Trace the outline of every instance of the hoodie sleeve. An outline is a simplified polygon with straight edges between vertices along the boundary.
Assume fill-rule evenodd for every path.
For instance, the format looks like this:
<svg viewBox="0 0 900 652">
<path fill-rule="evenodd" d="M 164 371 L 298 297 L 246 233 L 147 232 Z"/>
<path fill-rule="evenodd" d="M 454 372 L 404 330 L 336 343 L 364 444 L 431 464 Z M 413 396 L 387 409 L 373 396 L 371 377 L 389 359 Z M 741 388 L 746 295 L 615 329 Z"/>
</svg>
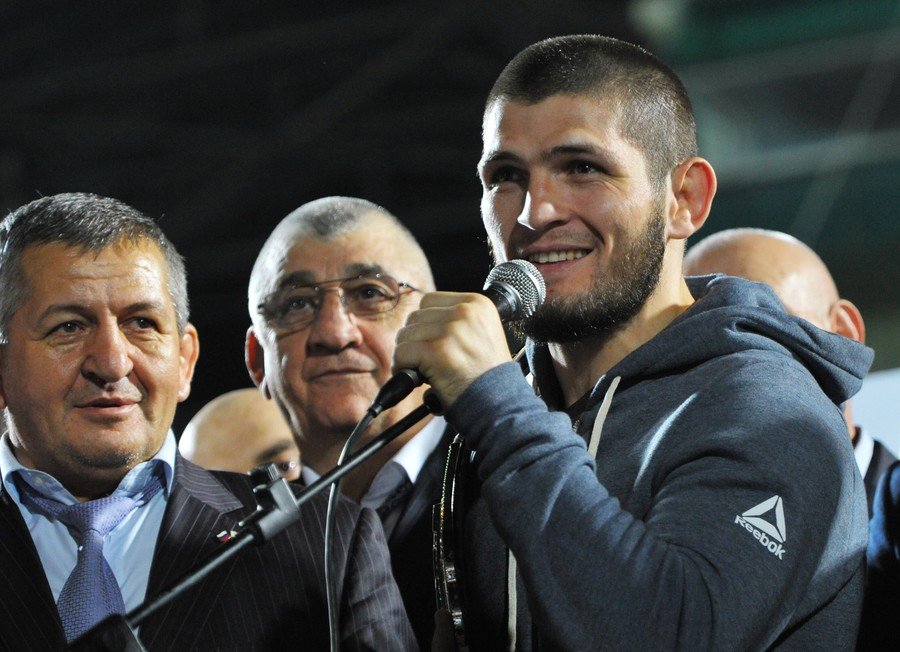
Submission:
<svg viewBox="0 0 900 652">
<path fill-rule="evenodd" d="M 627 509 L 599 482 L 595 464 L 565 414 L 549 412 L 511 363 L 484 374 L 457 401 L 447 415 L 477 453 L 481 491 L 493 523 L 516 558 L 539 632 L 552 646 L 567 649 L 760 649 L 776 644 L 792 626 L 813 618 L 860 571 L 865 544 L 865 510 L 862 487 L 834 404 L 797 393 L 796 384 L 809 386 L 809 376 L 782 369 L 778 389 L 766 388 L 775 371 L 747 366 L 708 376 L 706 385 L 688 393 L 679 405 L 659 413 L 636 449 L 640 461 L 633 483 L 619 495 Z M 859 597 L 850 591 L 844 622 L 834 624 L 849 630 L 848 642 L 855 637 Z M 771 518 L 780 508 L 787 521 L 774 520 L 767 528 L 748 516 L 768 511 Z M 658 409 L 648 395 L 627 408 L 644 414 Z M 602 444 L 597 457 L 601 464 L 616 464 L 619 458 L 605 460 Z M 644 498 L 628 494 L 633 490 L 647 493 Z M 622 434 L 604 430 L 604 439 Z"/>
</svg>

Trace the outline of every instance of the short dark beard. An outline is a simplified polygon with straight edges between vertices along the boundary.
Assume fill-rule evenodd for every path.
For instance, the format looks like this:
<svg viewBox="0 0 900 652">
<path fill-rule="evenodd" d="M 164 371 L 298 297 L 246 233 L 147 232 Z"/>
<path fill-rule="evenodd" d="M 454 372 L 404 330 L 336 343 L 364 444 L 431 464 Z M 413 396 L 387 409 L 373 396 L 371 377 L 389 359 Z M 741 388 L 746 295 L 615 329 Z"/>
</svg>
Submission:
<svg viewBox="0 0 900 652">
<path fill-rule="evenodd" d="M 665 252 L 665 223 L 662 206 L 658 204 L 654 209 L 647 227 L 638 239 L 615 260 L 609 273 L 596 271 L 591 287 L 579 293 L 546 301 L 531 318 L 510 325 L 517 337 L 526 336 L 538 343 L 552 343 L 567 344 L 589 339 L 602 344 L 628 324 L 641 309 L 658 284 Z"/>
</svg>

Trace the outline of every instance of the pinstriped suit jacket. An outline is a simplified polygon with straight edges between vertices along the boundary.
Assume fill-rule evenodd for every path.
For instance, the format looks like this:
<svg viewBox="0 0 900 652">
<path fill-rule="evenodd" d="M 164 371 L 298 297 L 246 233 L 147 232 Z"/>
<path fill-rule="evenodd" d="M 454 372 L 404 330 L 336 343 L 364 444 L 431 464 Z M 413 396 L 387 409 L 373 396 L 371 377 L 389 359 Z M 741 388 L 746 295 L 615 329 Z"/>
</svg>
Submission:
<svg viewBox="0 0 900 652">
<path fill-rule="evenodd" d="M 245 550 L 170 605 L 147 620 L 140 629 L 140 639 L 149 650 L 225 649 L 246 650 L 292 649 L 327 650 L 328 644 L 323 566 L 324 500 L 313 499 L 303 505 L 301 521 L 265 545 Z M 393 579 L 384 535 L 375 513 L 343 502 L 337 517 L 336 540 L 340 549 L 338 583 L 341 588 L 340 626 L 343 650 L 407 650 L 417 648 Z M 257 507 L 248 476 L 204 470 L 178 456 L 172 492 L 169 497 L 149 577 L 148 596 L 154 596 L 188 573 L 218 546 L 214 534 L 230 528 Z M 64 635 L 52 595 L 30 535 L 14 502 L 4 492 L 0 493 L 0 649 L 37 651 L 65 649 Z"/>
</svg>

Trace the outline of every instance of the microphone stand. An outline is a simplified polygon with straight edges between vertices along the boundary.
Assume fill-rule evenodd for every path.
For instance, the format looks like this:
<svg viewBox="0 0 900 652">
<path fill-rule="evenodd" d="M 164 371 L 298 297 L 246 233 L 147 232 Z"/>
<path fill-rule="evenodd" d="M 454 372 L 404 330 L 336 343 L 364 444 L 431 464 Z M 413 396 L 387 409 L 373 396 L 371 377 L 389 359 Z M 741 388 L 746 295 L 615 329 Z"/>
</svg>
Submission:
<svg viewBox="0 0 900 652">
<path fill-rule="evenodd" d="M 254 469 L 251 476 L 257 484 L 253 489 L 258 504 L 255 512 L 239 523 L 237 531 L 199 567 L 152 599 L 146 601 L 126 614 L 115 614 L 105 619 L 70 644 L 69 650 L 76 652 L 142 652 L 146 650 L 134 630 L 154 614 L 203 580 L 211 573 L 233 558 L 250 545 L 262 545 L 300 519 L 299 507 L 327 487 L 370 458 L 394 439 L 428 415 L 440 411 L 440 401 L 427 395 L 424 403 L 322 476 L 295 496 L 289 484 L 279 476 L 275 465 L 270 463 Z"/>
</svg>

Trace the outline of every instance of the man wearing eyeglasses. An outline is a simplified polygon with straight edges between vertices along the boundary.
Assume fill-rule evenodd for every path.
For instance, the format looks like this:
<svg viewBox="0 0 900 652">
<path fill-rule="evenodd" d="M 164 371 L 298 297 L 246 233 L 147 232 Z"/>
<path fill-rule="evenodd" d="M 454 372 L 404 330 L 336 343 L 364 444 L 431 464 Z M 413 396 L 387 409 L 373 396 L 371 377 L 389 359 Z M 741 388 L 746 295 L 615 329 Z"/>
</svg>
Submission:
<svg viewBox="0 0 900 652">
<path fill-rule="evenodd" d="M 249 283 L 249 309 L 253 324 L 246 338 L 246 361 L 251 377 L 264 395 L 274 400 L 287 418 L 302 453 L 302 479 L 309 484 L 336 464 L 344 443 L 373 400 L 380 387 L 390 378 L 396 333 L 419 304 L 423 292 L 435 290 L 428 261 L 412 235 L 392 214 L 365 200 L 333 196 L 305 204 L 286 217 L 274 230 L 257 258 Z M 435 607 L 431 563 L 431 505 L 438 500 L 445 445 L 449 434 L 442 417 L 430 417 L 405 432 L 344 480 L 342 490 L 352 499 L 380 514 L 391 552 L 394 573 L 421 647 L 430 647 Z M 381 414 L 366 433 L 369 440 L 421 405 L 424 388 L 419 388 L 394 408 Z"/>
</svg>

